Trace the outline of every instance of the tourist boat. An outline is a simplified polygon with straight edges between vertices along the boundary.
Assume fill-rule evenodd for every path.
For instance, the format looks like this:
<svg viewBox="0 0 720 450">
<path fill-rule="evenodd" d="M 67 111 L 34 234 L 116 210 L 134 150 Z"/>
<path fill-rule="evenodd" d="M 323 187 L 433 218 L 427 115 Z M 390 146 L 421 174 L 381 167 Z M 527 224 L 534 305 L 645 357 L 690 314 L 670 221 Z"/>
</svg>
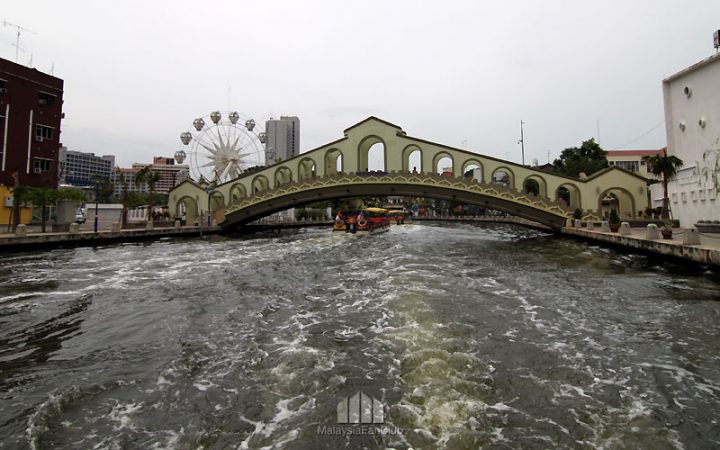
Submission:
<svg viewBox="0 0 720 450">
<path fill-rule="evenodd" d="M 390 222 L 399 225 L 409 223 L 411 223 L 411 215 L 404 207 L 392 205 L 393 206 L 387 206 L 384 208 L 388 211 L 388 215 Z"/>
<path fill-rule="evenodd" d="M 333 225 L 333 232 L 355 232 L 357 227 L 356 223 L 357 221 L 357 217 L 359 212 L 355 210 L 350 210 L 346 211 L 339 211 L 335 218 Z"/>
<path fill-rule="evenodd" d="M 388 230 L 391 222 L 390 216 L 387 209 L 381 208 L 364 208 L 359 211 L 341 211 L 336 215 L 333 227 L 333 232 L 359 233 L 363 234 L 376 233 Z"/>
<path fill-rule="evenodd" d="M 360 233 L 368 234 L 388 231 L 390 226 L 390 220 L 388 210 L 383 208 L 364 208 L 358 214 L 356 219 L 357 223 L 357 232 Z"/>
</svg>

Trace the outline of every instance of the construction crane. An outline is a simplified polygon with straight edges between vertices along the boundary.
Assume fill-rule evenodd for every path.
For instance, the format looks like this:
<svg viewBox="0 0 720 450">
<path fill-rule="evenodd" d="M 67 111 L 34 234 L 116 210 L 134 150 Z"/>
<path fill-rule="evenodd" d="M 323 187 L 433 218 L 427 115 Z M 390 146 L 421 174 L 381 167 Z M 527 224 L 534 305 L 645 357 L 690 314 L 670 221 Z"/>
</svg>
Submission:
<svg viewBox="0 0 720 450">
<path fill-rule="evenodd" d="M 21 30 L 22 31 L 37 35 L 38 33 L 28 29 L 20 26 L 16 24 L 11 23 L 4 20 L 3 23 L 4 26 L 8 26 L 15 27 L 17 31 L 15 47 L 16 47 L 16 58 L 15 62 L 18 62 L 19 55 L 18 53 L 20 49 L 19 43 L 21 34 Z"/>
</svg>

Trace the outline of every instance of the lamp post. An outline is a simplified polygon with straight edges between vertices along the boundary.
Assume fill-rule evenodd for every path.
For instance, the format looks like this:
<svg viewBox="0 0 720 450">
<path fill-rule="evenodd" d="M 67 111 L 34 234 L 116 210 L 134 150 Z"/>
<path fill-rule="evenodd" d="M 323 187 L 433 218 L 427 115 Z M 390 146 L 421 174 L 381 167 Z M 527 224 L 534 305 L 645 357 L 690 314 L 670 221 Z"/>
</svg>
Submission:
<svg viewBox="0 0 720 450">
<path fill-rule="evenodd" d="M 95 207 L 94 228 L 94 232 L 97 233 L 98 231 L 98 221 L 99 199 L 99 187 L 100 183 L 99 180 L 99 176 L 96 176 L 96 203 Z"/>
<path fill-rule="evenodd" d="M 208 229 L 211 225 L 211 216 L 212 218 L 211 209 L 211 195 L 213 191 L 212 190 L 209 186 L 205 186 L 205 190 L 208 195 L 208 218 L 207 223 Z"/>
</svg>

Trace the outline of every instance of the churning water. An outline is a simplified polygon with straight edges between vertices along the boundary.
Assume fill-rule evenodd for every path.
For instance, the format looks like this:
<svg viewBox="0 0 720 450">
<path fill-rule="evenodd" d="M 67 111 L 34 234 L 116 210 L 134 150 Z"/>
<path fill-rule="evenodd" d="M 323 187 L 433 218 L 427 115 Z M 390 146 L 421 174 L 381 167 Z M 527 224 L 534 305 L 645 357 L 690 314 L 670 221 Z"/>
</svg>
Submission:
<svg viewBox="0 0 720 450">
<path fill-rule="evenodd" d="M 720 290 L 713 274 L 694 273 L 646 259 L 513 226 L 495 225 L 409 226 L 377 236 L 334 235 L 319 229 L 272 236 L 159 241 L 152 243 L 4 255 L 0 263 L 0 443 L 6 448 L 180 448 L 298 449 L 653 448 L 717 448 L 720 444 Z M 338 425 L 338 404 L 360 391 L 383 404 L 383 424 Z"/>
</svg>

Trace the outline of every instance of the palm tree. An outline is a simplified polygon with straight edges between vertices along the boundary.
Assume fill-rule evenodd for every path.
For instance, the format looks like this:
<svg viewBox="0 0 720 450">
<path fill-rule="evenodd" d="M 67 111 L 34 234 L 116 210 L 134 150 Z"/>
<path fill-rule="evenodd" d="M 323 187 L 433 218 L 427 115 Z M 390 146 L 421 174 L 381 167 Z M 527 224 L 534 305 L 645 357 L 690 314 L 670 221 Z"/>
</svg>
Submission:
<svg viewBox="0 0 720 450">
<path fill-rule="evenodd" d="M 646 156 L 642 158 L 651 173 L 656 176 L 662 177 L 664 193 L 661 216 L 661 219 L 669 219 L 668 180 L 672 178 L 677 174 L 677 170 L 683 166 L 684 162 L 675 156 L 671 155 L 667 155 L 666 151 L 662 151 L 664 153 L 650 156 Z"/>
<path fill-rule="evenodd" d="M 135 178 L 135 184 L 139 186 L 145 183 L 147 183 L 150 192 L 149 195 L 149 209 L 148 220 L 152 222 L 153 210 L 153 206 L 154 188 L 156 183 L 162 179 L 160 173 L 152 170 L 152 166 L 149 165 L 144 167 L 136 173 Z"/>
</svg>

